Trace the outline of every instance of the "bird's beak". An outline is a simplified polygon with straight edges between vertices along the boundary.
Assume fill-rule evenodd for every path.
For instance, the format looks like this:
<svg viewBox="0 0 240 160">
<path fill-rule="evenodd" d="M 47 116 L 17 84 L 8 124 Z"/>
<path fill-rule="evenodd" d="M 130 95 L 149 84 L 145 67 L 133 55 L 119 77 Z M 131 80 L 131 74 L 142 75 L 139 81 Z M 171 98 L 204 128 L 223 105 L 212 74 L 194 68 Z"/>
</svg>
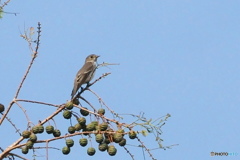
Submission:
<svg viewBox="0 0 240 160">
<path fill-rule="evenodd" d="M 100 56 L 101 55 L 96 55 L 96 58 L 99 58 Z"/>
</svg>

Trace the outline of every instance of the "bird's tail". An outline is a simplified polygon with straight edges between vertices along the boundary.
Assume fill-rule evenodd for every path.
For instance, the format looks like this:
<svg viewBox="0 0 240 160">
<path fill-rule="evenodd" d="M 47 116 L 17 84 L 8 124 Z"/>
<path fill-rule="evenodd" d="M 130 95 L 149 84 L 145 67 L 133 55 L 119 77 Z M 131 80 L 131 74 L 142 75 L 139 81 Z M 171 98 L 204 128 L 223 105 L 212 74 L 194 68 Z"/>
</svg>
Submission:
<svg viewBox="0 0 240 160">
<path fill-rule="evenodd" d="M 74 87 L 71 94 L 71 99 L 73 99 L 75 94 L 76 94 L 76 89 Z"/>
</svg>

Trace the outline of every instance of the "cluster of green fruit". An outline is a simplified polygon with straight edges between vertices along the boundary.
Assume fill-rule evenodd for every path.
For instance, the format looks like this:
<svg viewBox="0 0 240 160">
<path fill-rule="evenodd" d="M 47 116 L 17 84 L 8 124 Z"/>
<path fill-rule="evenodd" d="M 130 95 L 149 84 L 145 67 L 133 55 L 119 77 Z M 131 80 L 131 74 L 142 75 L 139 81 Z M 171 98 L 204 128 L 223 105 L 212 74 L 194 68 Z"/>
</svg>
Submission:
<svg viewBox="0 0 240 160">
<path fill-rule="evenodd" d="M 117 149 L 112 145 L 107 146 L 109 145 L 105 143 L 100 143 L 98 149 L 103 152 L 107 150 L 108 154 L 112 156 L 113 156 L 117 153 Z M 66 146 L 62 148 L 62 153 L 66 155 L 70 153 L 70 146 L 71 148 L 74 144 L 74 141 L 71 139 L 67 139 L 66 142 Z M 91 147 L 90 146 L 87 150 L 87 154 L 90 156 L 93 156 L 96 152 L 95 148 Z M 84 147 L 88 144 L 88 140 L 86 138 L 82 138 L 79 140 L 79 144 L 83 147 Z"/>
<path fill-rule="evenodd" d="M 32 148 L 34 144 L 37 140 L 37 138 L 36 134 L 40 134 L 44 132 L 44 127 L 41 125 L 37 125 L 32 127 L 31 131 L 26 130 L 22 132 L 22 137 L 26 139 L 28 139 L 25 146 L 22 147 L 22 152 L 23 154 L 27 154 L 29 150 L 30 149 Z M 61 134 L 60 130 L 56 129 L 54 129 L 54 127 L 50 125 L 48 125 L 47 127 L 46 125 L 45 131 L 46 129 L 46 133 L 51 134 L 53 134 L 54 137 L 58 137 L 62 135 Z"/>
<path fill-rule="evenodd" d="M 111 129 L 107 122 L 104 122 L 100 123 L 97 121 L 91 121 L 91 122 L 87 124 L 86 121 L 87 123 L 85 116 L 89 116 L 89 110 L 88 112 L 86 107 L 85 109 L 80 109 L 80 114 L 81 112 L 82 117 L 77 118 L 77 123 L 73 126 L 68 127 L 68 132 L 71 134 L 75 133 L 76 131 L 80 131 L 86 136 L 90 134 L 94 134 L 95 136 L 95 140 L 98 144 L 98 149 L 103 152 L 107 151 L 110 156 L 114 156 L 117 152 L 117 149 L 111 144 L 115 143 L 119 144 L 121 146 L 125 146 L 126 144 L 126 140 L 124 137 L 127 133 L 130 139 L 135 139 L 137 135 L 136 136 L 136 132 L 132 131 L 125 133 L 123 129 L 118 129 L 120 130 L 115 131 Z M 43 133 L 45 128 L 41 125 L 37 125 L 32 127 L 31 131 L 27 130 L 22 132 L 22 137 L 26 139 L 28 139 L 25 146 L 22 147 L 22 152 L 23 154 L 27 154 L 37 140 L 37 138 L 36 134 Z M 66 111 L 65 109 L 62 116 L 66 119 L 70 119 L 72 117 L 72 113 L 71 109 L 73 108 L 73 104 L 72 102 L 68 102 L 65 107 Z M 49 125 L 45 127 L 46 133 L 51 134 L 55 137 L 57 137 L 61 136 L 61 134 L 60 130 L 56 129 L 55 130 L 53 126 Z M 66 139 L 66 146 L 62 148 L 62 152 L 65 156 L 66 155 L 70 153 L 70 148 L 74 145 L 74 141 L 73 140 L 69 138 L 70 139 Z M 79 144 L 83 147 L 85 147 L 88 143 L 88 139 L 84 138 L 79 139 Z M 90 146 L 87 150 L 87 154 L 91 156 L 93 156 L 96 152 L 95 148 L 91 147 Z M 100 115 L 104 115 L 106 110 L 102 109 L 102 108 L 98 110 L 98 114 Z"/>
<path fill-rule="evenodd" d="M 114 145 L 111 144 L 116 143 L 117 143 L 121 146 L 125 146 L 126 144 L 126 140 L 124 137 L 125 133 L 123 129 L 118 129 L 120 130 L 115 131 L 109 127 L 108 123 L 106 122 L 99 123 L 98 121 L 91 121 L 91 122 L 87 124 L 85 116 L 86 116 L 90 115 L 89 114 L 86 107 L 85 109 L 80 109 L 80 114 L 81 112 L 82 117 L 77 118 L 77 124 L 68 128 L 68 132 L 71 134 L 76 132 L 74 131 L 81 131 L 85 136 L 90 134 L 94 134 L 95 136 L 95 140 L 98 144 L 98 149 L 103 152 L 107 151 L 110 156 L 114 156 L 117 152 L 117 150 Z M 70 148 L 74 145 L 74 141 L 72 139 L 68 139 L 66 140 L 66 144 L 67 145 L 62 148 L 62 153 L 66 155 L 70 153 L 71 149 Z M 66 103 L 66 109 L 68 109 L 63 112 L 63 116 L 65 119 L 69 119 L 73 116 L 72 115 L 71 109 L 73 108 L 71 102 Z M 79 140 L 79 144 L 83 147 L 85 147 L 88 143 L 88 139 L 86 138 L 82 138 Z M 87 154 L 91 156 L 93 156 L 96 152 L 95 148 L 91 147 L 90 146 L 87 150 Z M 131 130 L 128 134 L 130 139 L 135 139 L 136 137 L 136 132 L 132 131 Z M 100 115 L 104 115 L 105 114 L 105 110 L 101 108 L 96 112 Z"/>
<path fill-rule="evenodd" d="M 104 122 L 100 124 L 96 121 L 92 121 L 91 123 L 87 124 L 86 123 L 86 119 L 85 117 L 89 115 L 89 111 L 88 113 L 87 108 L 84 109 L 80 109 L 80 112 L 83 117 L 81 117 L 77 118 L 77 123 L 73 126 L 68 127 L 68 132 L 71 134 L 75 133 L 75 131 L 79 131 L 81 130 L 87 133 L 84 133 L 84 135 L 88 135 L 87 130 L 88 132 L 91 131 L 98 130 L 103 131 L 107 129 L 109 124 Z M 73 108 L 73 104 L 71 101 L 65 104 L 67 105 L 65 106 L 66 110 L 63 111 L 63 117 L 66 119 L 70 119 L 72 117 L 72 113 L 71 109 Z M 101 108 L 101 109 L 98 110 L 98 114 L 103 115 L 105 114 L 105 110 Z"/>
<path fill-rule="evenodd" d="M 105 133 L 99 133 L 101 132 L 95 133 L 95 140 L 98 144 L 98 149 L 103 152 L 106 151 L 107 151 L 110 156 L 114 156 L 117 152 L 117 150 L 114 145 L 112 145 L 113 142 L 119 144 L 119 146 L 125 146 L 126 144 L 126 140 L 124 137 L 124 130 L 120 129 L 114 132 L 112 129 L 109 129 L 105 130 Z M 66 139 L 66 147 L 65 145 L 62 149 L 62 153 L 66 155 L 70 153 L 71 149 L 70 148 L 74 145 L 74 141 L 71 139 Z M 79 140 L 79 144 L 83 147 L 85 147 L 88 143 L 88 139 L 86 138 L 82 138 Z M 95 148 L 91 147 L 90 146 L 87 150 L 87 154 L 91 156 L 93 156 L 94 155 L 96 151 Z M 128 134 L 130 139 L 135 139 L 136 137 L 136 132 L 132 131 L 131 130 Z"/>
</svg>

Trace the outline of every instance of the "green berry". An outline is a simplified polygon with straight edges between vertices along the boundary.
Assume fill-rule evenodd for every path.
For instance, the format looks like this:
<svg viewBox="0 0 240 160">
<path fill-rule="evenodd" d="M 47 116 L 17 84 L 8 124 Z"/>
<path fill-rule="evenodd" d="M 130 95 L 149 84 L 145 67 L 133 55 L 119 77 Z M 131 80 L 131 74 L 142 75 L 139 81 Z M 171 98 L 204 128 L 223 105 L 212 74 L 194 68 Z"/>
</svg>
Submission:
<svg viewBox="0 0 240 160">
<path fill-rule="evenodd" d="M 74 125 L 75 131 L 80 131 L 82 128 L 82 126 L 78 123 Z"/>
<path fill-rule="evenodd" d="M 80 113 L 84 116 L 88 116 L 89 114 L 89 112 L 85 110 L 81 109 L 80 108 Z M 86 109 L 88 108 L 82 107 Z"/>
<path fill-rule="evenodd" d="M 70 148 L 67 146 L 66 146 L 62 148 L 62 152 L 65 156 L 66 155 L 70 153 Z"/>
<path fill-rule="evenodd" d="M 44 132 L 44 128 L 43 125 L 38 125 L 38 133 L 43 133 Z"/>
<path fill-rule="evenodd" d="M 105 114 L 105 109 L 101 108 L 98 110 L 98 114 L 103 115 Z"/>
<path fill-rule="evenodd" d="M 39 133 L 39 129 L 38 126 L 33 126 L 32 128 L 32 132 L 35 134 Z"/>
<path fill-rule="evenodd" d="M 61 134 L 60 130 L 56 129 L 53 131 L 53 136 L 56 137 L 60 137 L 61 135 Z"/>
<path fill-rule="evenodd" d="M 126 144 L 126 140 L 127 139 L 123 138 L 122 139 L 118 144 L 121 146 L 125 146 Z"/>
<path fill-rule="evenodd" d="M 118 133 L 115 133 L 113 136 L 113 140 L 115 143 L 119 143 L 123 138 L 122 134 Z"/>
<path fill-rule="evenodd" d="M 103 131 L 105 131 L 108 127 L 108 123 L 104 122 L 100 125 L 100 130 Z"/>
<path fill-rule="evenodd" d="M 73 102 L 72 101 L 68 101 L 65 106 L 67 108 L 65 109 L 71 110 L 73 107 Z"/>
<path fill-rule="evenodd" d="M 135 131 L 130 131 L 129 134 L 129 138 L 131 139 L 135 139 L 137 136 Z"/>
<path fill-rule="evenodd" d="M 99 122 L 98 124 L 98 121 L 94 121 L 90 122 L 95 126 L 98 126 Z"/>
<path fill-rule="evenodd" d="M 98 149 L 103 152 L 104 151 L 108 148 L 108 145 L 105 143 L 101 143 L 100 145 L 99 143 Z"/>
<path fill-rule="evenodd" d="M 28 140 L 26 143 L 26 146 L 30 149 L 33 147 L 34 143 L 32 141 Z"/>
<path fill-rule="evenodd" d="M 95 137 L 96 142 L 100 143 L 103 142 L 104 138 L 102 134 L 97 134 Z"/>
<path fill-rule="evenodd" d="M 79 140 L 79 144 L 83 147 L 84 147 L 88 144 L 88 140 L 86 138 L 82 138 Z"/>
<path fill-rule="evenodd" d="M 93 156 L 94 155 L 96 151 L 95 148 L 91 147 L 90 146 L 87 150 L 87 154 L 90 156 Z"/>
<path fill-rule="evenodd" d="M 47 133 L 50 134 L 52 134 L 54 131 L 54 127 L 50 125 L 49 126 L 45 126 L 47 127 L 45 128 Z"/>
<path fill-rule="evenodd" d="M 110 156 L 114 156 L 117 152 L 117 150 L 113 145 L 109 145 L 111 146 L 108 146 L 108 153 Z"/>
<path fill-rule="evenodd" d="M 23 154 L 27 154 L 29 150 L 28 147 L 24 146 L 21 148 Z"/>
<path fill-rule="evenodd" d="M 66 144 L 68 147 L 72 147 L 74 144 L 74 143 L 73 139 L 68 139 L 66 140 Z"/>
<path fill-rule="evenodd" d="M 98 121 L 93 121 L 90 123 L 94 125 L 94 130 L 97 130 L 98 128 Z"/>
<path fill-rule="evenodd" d="M 30 141 L 35 142 L 37 141 L 37 137 L 36 134 L 32 133 L 29 138 Z"/>
<path fill-rule="evenodd" d="M 22 134 L 23 138 L 29 138 L 31 134 L 31 132 L 27 130 L 23 131 Z"/>
<path fill-rule="evenodd" d="M 75 127 L 71 126 L 69 127 L 68 128 L 68 132 L 71 134 L 75 133 Z"/>
<path fill-rule="evenodd" d="M 87 125 L 86 128 L 87 131 L 93 131 L 95 128 L 94 124 L 91 123 Z"/>
<path fill-rule="evenodd" d="M 65 110 L 63 113 L 63 117 L 66 119 L 70 119 L 72 116 L 72 112 L 68 110 Z"/>
<path fill-rule="evenodd" d="M 79 124 L 84 125 L 86 124 L 86 119 L 83 117 L 79 118 L 77 120 Z"/>
</svg>

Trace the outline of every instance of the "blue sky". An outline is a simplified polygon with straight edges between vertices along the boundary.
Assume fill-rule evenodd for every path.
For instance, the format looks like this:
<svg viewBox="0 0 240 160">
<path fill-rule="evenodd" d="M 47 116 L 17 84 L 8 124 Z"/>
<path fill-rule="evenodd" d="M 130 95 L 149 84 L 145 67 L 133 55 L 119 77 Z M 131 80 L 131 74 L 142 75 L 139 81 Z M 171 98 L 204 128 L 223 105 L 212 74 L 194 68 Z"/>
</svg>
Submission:
<svg viewBox="0 0 240 160">
<path fill-rule="evenodd" d="M 11 1 L 8 6 L 4 8 L 6 12 L 18 12 L 17 16 L 6 14 L 0 21 L 1 28 L 0 35 L 1 42 L 0 53 L 2 60 L 0 64 L 1 80 L 1 102 L 7 106 L 12 99 L 31 58 L 31 54 L 25 41 L 20 36 L 24 29 L 37 26 L 37 21 L 42 23 L 42 34 L 39 55 L 34 64 L 30 74 L 24 85 L 19 98 L 41 101 L 57 104 L 61 104 L 68 100 L 73 86 L 73 80 L 77 71 L 81 68 L 86 56 L 93 53 L 101 56 L 97 62 L 121 63 L 119 65 L 98 69 L 95 79 L 105 72 L 113 73 L 92 87 L 105 101 L 108 105 L 118 113 L 129 113 L 138 114 L 145 111 L 145 117 L 154 119 L 168 114 L 172 115 L 162 129 L 163 133 L 161 138 L 164 139 L 163 145 L 180 144 L 168 150 L 158 150 L 152 151 L 155 158 L 167 160 L 178 159 L 187 159 L 226 160 L 239 159 L 239 156 L 217 157 L 211 157 L 209 152 L 236 152 L 240 154 L 239 139 L 240 130 L 239 122 L 240 85 L 239 81 L 240 37 L 240 1 L 234 0 L 229 1 L 225 0 L 179 1 L 174 0 L 162 1 L 152 0 L 148 1 L 136 0 L 109 1 L 105 0 L 99 1 L 73 1 L 69 2 L 51 1 L 46 2 L 45 1 Z M 77 141 L 68 159 L 112 159 L 132 159 L 124 150 L 118 147 L 118 154 L 114 157 L 110 157 L 105 153 L 97 152 L 94 157 L 85 156 L 86 148 L 80 148 Z M 27 110 L 34 123 L 42 119 L 54 111 L 51 107 L 29 104 L 22 104 Z M 26 126 L 24 116 L 16 105 L 10 114 L 23 131 Z M 141 149 L 129 146 L 136 160 L 144 160 Z M 50 159 L 67 159 L 58 151 L 53 151 L 50 155 Z M 61 114 L 55 119 L 62 128 L 68 126 L 69 122 L 63 120 Z M 143 140 L 149 144 L 148 148 L 156 148 L 153 137 L 149 136 Z M 96 99 L 90 93 L 85 93 L 85 97 L 92 101 L 99 106 Z M 52 144 L 61 148 L 65 145 L 63 140 Z M 0 144 L 6 146 L 13 141 L 7 139 Z M 5 122 L 3 126 L 13 133 L 13 129 Z M 46 159 L 41 156 L 36 159 Z M 13 137 L 19 137 L 14 133 Z M 42 156 L 45 152 L 40 151 Z M 27 158 L 31 159 L 30 153 Z M 150 159 L 146 154 L 146 159 Z"/>
</svg>

